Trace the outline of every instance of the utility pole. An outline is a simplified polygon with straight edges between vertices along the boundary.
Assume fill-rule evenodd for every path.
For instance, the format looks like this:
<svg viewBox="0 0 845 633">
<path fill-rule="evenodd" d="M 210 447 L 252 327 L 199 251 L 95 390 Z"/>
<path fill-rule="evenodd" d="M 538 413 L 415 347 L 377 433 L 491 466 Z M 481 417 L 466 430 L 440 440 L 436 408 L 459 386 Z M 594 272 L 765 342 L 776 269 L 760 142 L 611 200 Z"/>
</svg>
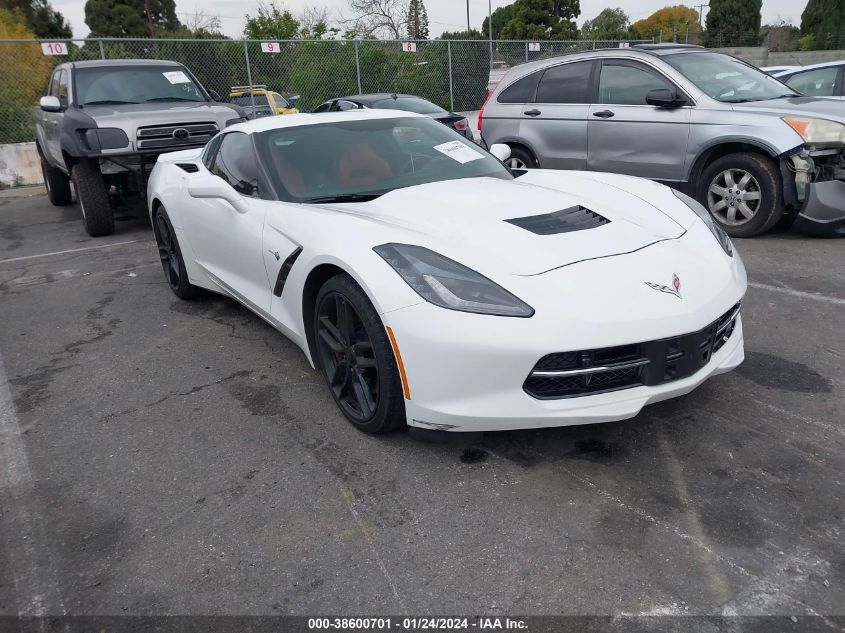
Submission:
<svg viewBox="0 0 845 633">
<path fill-rule="evenodd" d="M 467 32 L 469 33 L 471 29 L 470 24 L 470 9 L 469 0 L 467 0 L 466 4 L 467 20 Z"/>
<path fill-rule="evenodd" d="M 703 10 L 705 7 L 709 7 L 709 4 L 701 4 L 697 5 L 692 5 L 698 9 L 699 13 L 700 28 L 703 29 Z"/>
<path fill-rule="evenodd" d="M 493 47 L 492 14 L 492 0 L 488 0 L 488 29 L 489 45 L 490 65 L 491 71 L 493 67 Z"/>
</svg>

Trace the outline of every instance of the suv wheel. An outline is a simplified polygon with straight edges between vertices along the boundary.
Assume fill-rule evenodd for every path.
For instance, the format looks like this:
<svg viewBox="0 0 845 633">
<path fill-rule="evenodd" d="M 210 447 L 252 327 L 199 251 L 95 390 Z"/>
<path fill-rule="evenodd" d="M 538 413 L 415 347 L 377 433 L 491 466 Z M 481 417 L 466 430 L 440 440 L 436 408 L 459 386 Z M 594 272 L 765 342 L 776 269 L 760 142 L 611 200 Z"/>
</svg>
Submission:
<svg viewBox="0 0 845 633">
<path fill-rule="evenodd" d="M 95 237 L 108 235 L 114 233 L 114 217 L 109 198 L 105 188 L 104 181 L 97 162 L 88 160 L 82 160 L 74 165 L 71 172 L 79 204 L 82 211 L 85 230 L 90 236 Z"/>
<path fill-rule="evenodd" d="M 69 177 L 60 170 L 49 165 L 45 158 L 41 157 L 41 167 L 44 181 L 50 202 L 55 206 L 69 205 L 72 201 L 72 197 Z"/>
<path fill-rule="evenodd" d="M 710 164 L 703 170 L 699 184 L 698 199 L 710 212 L 713 217 L 731 237 L 750 237 L 764 233 L 769 230 L 783 217 L 784 211 L 781 178 L 773 161 L 764 156 L 746 153 L 735 153 L 720 158 Z"/>
<path fill-rule="evenodd" d="M 531 153 L 523 148 L 519 147 L 511 147 L 511 155 L 505 163 L 508 168 L 521 170 L 537 168 L 538 166 L 537 161 Z"/>
</svg>

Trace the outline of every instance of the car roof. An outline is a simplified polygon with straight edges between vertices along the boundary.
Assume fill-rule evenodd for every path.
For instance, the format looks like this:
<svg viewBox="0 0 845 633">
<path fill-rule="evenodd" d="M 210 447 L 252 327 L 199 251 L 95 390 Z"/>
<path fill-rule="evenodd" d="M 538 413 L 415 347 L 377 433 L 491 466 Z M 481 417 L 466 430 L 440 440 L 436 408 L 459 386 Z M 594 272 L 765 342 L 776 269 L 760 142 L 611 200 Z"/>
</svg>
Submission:
<svg viewBox="0 0 845 633">
<path fill-rule="evenodd" d="M 338 100 L 346 100 L 364 103 L 369 103 L 380 100 L 391 98 L 413 98 L 425 101 L 427 100 L 416 95 L 401 93 L 390 93 L 385 92 L 381 93 L 373 93 L 353 95 L 335 98 L 327 100 L 326 103 Z"/>
<path fill-rule="evenodd" d="M 845 60 L 840 60 L 836 61 L 832 61 L 803 66 L 797 66 L 777 73 L 776 76 L 784 76 L 815 69 L 839 66 L 841 65 L 845 65 Z"/>
<path fill-rule="evenodd" d="M 116 59 L 115 59 L 113 60 L 91 60 L 71 62 L 72 66 L 76 68 L 107 67 L 144 66 L 148 66 L 159 67 L 164 66 L 183 67 L 183 65 L 175 61 L 163 60 Z"/>
<path fill-rule="evenodd" d="M 334 112 L 310 113 L 303 113 L 291 114 L 279 117 L 264 117 L 226 127 L 226 131 L 238 131 L 248 133 L 257 133 L 280 128 L 304 126 L 338 122 L 348 122 L 356 118 L 365 120 L 414 118 L 431 119 L 425 115 L 404 111 L 377 109 L 365 109 Z"/>
</svg>

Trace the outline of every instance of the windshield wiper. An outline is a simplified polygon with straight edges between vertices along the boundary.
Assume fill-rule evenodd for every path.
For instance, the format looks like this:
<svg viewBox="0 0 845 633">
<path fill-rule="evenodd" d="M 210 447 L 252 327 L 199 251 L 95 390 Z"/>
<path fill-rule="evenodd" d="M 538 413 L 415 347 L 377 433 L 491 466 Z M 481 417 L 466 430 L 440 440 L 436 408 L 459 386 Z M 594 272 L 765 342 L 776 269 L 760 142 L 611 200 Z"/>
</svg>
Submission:
<svg viewBox="0 0 845 633">
<path fill-rule="evenodd" d="M 182 101 L 201 102 L 200 100 L 176 96 L 168 96 L 166 97 L 158 97 L 147 99 L 143 101 L 144 103 L 148 102 L 161 101 Z"/>
<path fill-rule="evenodd" d="M 132 101 L 116 100 L 96 100 L 94 101 L 90 101 L 83 104 L 81 103 L 82 107 L 90 105 L 105 105 L 128 104 L 138 104 L 139 102 Z"/>
<path fill-rule="evenodd" d="M 362 202 L 370 201 L 375 199 L 386 193 L 386 191 L 380 192 L 338 194 L 338 195 L 309 198 L 302 201 L 304 203 L 339 203 Z"/>
</svg>

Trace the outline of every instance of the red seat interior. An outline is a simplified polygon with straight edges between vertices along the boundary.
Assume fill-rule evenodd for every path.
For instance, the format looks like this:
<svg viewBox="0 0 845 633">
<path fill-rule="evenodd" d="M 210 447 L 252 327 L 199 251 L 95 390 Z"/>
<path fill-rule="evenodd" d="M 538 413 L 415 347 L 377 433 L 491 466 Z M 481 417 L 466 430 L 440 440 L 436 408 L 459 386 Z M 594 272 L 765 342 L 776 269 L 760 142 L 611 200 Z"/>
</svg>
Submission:
<svg viewBox="0 0 845 633">
<path fill-rule="evenodd" d="M 292 163 L 283 159 L 277 158 L 276 163 L 280 179 L 282 184 L 288 192 L 295 194 L 301 193 L 306 190 L 303 177 L 301 170 Z"/>
<path fill-rule="evenodd" d="M 340 185 L 344 187 L 366 186 L 392 177 L 393 173 L 388 162 L 376 152 L 371 146 L 364 144 L 356 144 L 349 147 L 338 161 L 338 180 Z"/>
</svg>

